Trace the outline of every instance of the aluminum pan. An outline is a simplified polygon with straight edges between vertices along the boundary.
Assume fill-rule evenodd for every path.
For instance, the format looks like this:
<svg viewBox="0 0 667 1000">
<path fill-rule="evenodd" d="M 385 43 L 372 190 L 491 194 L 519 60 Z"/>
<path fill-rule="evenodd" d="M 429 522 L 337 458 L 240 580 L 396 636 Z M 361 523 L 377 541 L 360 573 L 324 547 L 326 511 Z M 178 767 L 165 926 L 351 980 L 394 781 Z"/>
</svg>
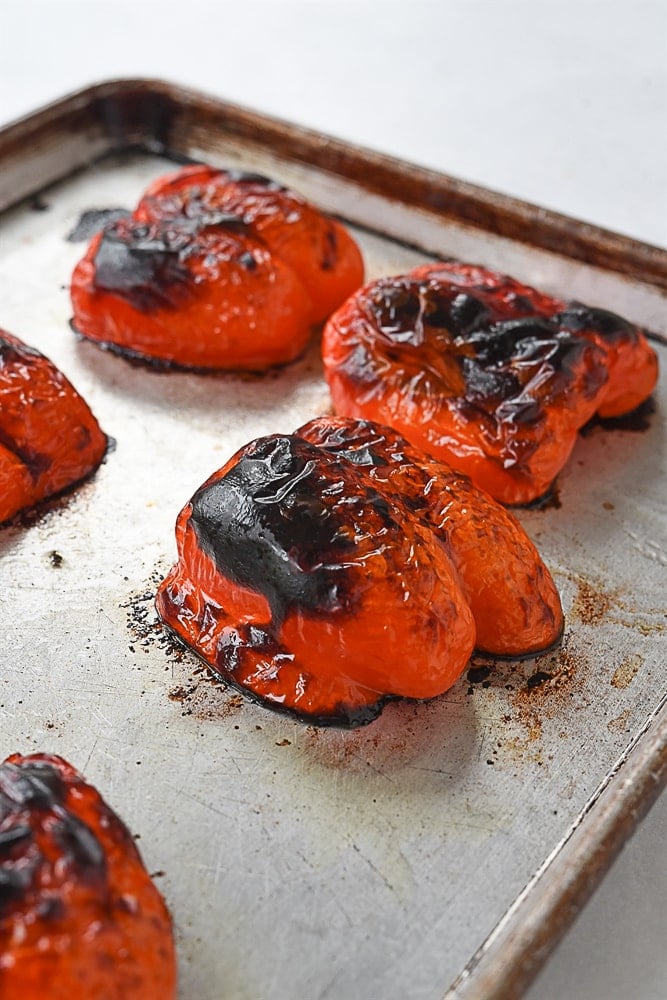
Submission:
<svg viewBox="0 0 667 1000">
<path fill-rule="evenodd" d="M 317 732 L 271 714 L 205 682 L 194 660 L 177 652 L 156 632 L 149 594 L 173 557 L 174 514 L 206 475 L 252 435 L 293 428 L 329 405 L 316 353 L 267 380 L 158 374 L 134 368 L 71 337 L 66 282 L 80 250 L 63 239 L 83 209 L 133 202 L 147 181 L 166 168 L 157 157 L 126 156 L 97 165 L 46 193 L 49 211 L 13 210 L 0 223 L 0 284 L 4 325 L 51 356 L 83 392 L 118 446 L 93 483 L 28 529 L 10 528 L 0 534 L 3 629 L 1 720 L 4 750 L 40 748 L 62 753 L 85 771 L 138 833 L 149 868 L 166 872 L 160 882 L 177 921 L 183 998 L 337 996 L 439 997 L 496 927 L 526 928 L 521 899 L 537 900 L 544 885 L 558 895 L 554 865 L 582 829 L 594 845 L 604 845 L 599 802 L 624 800 L 622 760 L 635 761 L 645 741 L 637 739 L 659 704 L 664 627 L 660 585 L 665 559 L 663 397 L 645 432 L 593 433 L 581 440 L 559 487 L 561 508 L 521 515 L 557 576 L 569 620 L 564 648 L 536 665 L 558 674 L 557 683 L 527 692 L 526 680 L 536 664 L 496 664 L 485 687 L 461 681 L 448 695 L 427 705 L 390 705 L 379 721 L 358 733 Z M 380 217 L 407 240 L 459 253 L 464 240 L 470 255 L 564 291 L 575 283 L 579 297 L 608 302 L 655 327 L 661 303 L 653 289 L 456 225 L 448 225 L 366 194 L 354 211 Z M 273 171 L 342 212 L 361 195 L 340 179 L 277 159 L 270 151 L 219 137 L 219 159 Z M 413 265 L 424 255 L 367 231 L 359 232 L 371 275 Z M 647 728 L 653 747 L 638 756 L 644 781 L 661 743 L 655 723 Z M 551 911 L 538 920 L 547 942 L 559 928 Z M 483 982 L 481 958 L 463 979 L 468 986 Z M 589 850 L 574 865 L 580 878 L 593 869 Z"/>
</svg>

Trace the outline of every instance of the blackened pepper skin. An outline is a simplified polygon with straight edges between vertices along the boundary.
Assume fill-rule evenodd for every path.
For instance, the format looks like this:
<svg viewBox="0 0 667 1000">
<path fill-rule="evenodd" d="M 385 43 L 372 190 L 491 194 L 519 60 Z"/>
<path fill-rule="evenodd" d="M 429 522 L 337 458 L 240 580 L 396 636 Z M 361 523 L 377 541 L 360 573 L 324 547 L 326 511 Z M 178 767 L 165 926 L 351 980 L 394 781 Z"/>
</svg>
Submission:
<svg viewBox="0 0 667 1000">
<path fill-rule="evenodd" d="M 51 361 L 10 334 L 0 330 L 0 524 L 46 499 L 72 488 L 95 471 L 104 457 L 108 441 L 86 403 Z"/>
<path fill-rule="evenodd" d="M 276 437 L 263 440 L 245 454 L 223 479 L 209 484 L 197 492 L 192 499 L 192 523 L 201 548 L 213 561 L 219 571 L 241 586 L 263 594 L 270 608 L 272 623 L 281 626 L 291 606 L 320 613 L 342 609 L 347 603 L 345 593 L 347 582 L 343 574 L 337 583 L 330 567 L 354 556 L 354 539 L 346 529 L 344 513 L 326 499 L 327 491 L 338 490 L 338 469 L 322 469 L 318 452 L 295 438 Z M 375 510 L 390 515 L 382 498 L 366 491 L 364 498 Z M 299 554 L 297 559 L 284 558 L 291 549 Z"/>
<path fill-rule="evenodd" d="M 593 415 L 612 416 L 631 411 L 650 395 L 657 378 L 657 358 L 640 329 L 610 312 L 552 298 L 503 275 L 464 263 L 440 263 L 420 267 L 404 276 L 380 279 L 360 290 L 328 321 L 322 342 L 325 370 L 337 414 L 377 420 L 394 427 L 413 443 L 452 464 L 504 504 L 527 504 L 544 494 L 569 457 L 578 431 Z"/>
<path fill-rule="evenodd" d="M 243 231 L 237 220 L 218 220 L 210 226 L 179 218 L 171 222 L 140 222 L 133 218 L 119 220 L 94 237 L 83 260 L 76 266 L 71 286 L 75 328 L 83 335 L 115 351 L 169 365 L 199 369 L 231 369 L 260 370 L 290 361 L 303 352 L 310 336 L 310 303 L 295 272 Z"/>
<path fill-rule="evenodd" d="M 205 369 L 258 371 L 294 360 L 305 350 L 313 325 L 326 317 L 362 282 L 363 267 L 359 250 L 347 231 L 291 192 L 259 175 L 195 166 L 153 182 L 130 217 L 111 222 L 96 235 L 73 273 L 71 290 L 75 330 L 110 349 L 170 366 Z"/>
<path fill-rule="evenodd" d="M 175 998 L 176 972 L 171 923 L 166 906 L 146 872 L 129 831 L 91 786 L 64 759 L 46 754 L 14 755 L 0 764 L 0 996 L 5 1000 L 167 1000 Z"/>
<path fill-rule="evenodd" d="M 306 425 L 294 434 L 263 437 L 247 445 L 197 491 L 177 520 L 178 561 L 157 592 L 157 608 L 162 621 L 201 656 L 218 675 L 263 702 L 317 724 L 351 726 L 371 721 L 390 697 L 430 698 L 448 689 L 465 668 L 479 633 L 483 646 L 501 655 L 531 655 L 557 642 L 563 626 L 560 601 L 547 570 L 515 519 L 464 478 L 420 452 L 391 430 L 364 422 L 322 419 Z M 507 565 L 517 570 L 514 580 L 508 580 Z"/>
</svg>

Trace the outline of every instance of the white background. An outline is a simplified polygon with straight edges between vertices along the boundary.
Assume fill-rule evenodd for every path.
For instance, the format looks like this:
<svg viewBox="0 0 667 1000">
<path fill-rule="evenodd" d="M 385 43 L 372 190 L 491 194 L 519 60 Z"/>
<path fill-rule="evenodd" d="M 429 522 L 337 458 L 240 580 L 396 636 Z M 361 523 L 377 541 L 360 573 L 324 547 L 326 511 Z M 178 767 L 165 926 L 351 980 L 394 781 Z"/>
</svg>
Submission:
<svg viewBox="0 0 667 1000">
<path fill-rule="evenodd" d="M 667 245 L 667 71 L 666 60 L 667 6 L 662 0 L 496 0 L 296 0 L 215 2 L 160 0 L 101 0 L 46 2 L 0 0 L 0 125 L 86 84 L 120 76 L 161 77 L 470 180 L 662 246 Z M 664 796 L 631 842 L 598 893 L 528 994 L 531 1000 L 663 1000 L 667 995 L 667 801 Z"/>
</svg>

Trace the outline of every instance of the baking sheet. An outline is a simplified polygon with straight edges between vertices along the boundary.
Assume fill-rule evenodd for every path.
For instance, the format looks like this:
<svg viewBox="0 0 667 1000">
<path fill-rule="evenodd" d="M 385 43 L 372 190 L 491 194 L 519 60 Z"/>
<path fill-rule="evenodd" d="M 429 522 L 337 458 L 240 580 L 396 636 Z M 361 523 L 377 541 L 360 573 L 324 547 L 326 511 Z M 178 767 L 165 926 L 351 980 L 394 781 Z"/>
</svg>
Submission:
<svg viewBox="0 0 667 1000">
<path fill-rule="evenodd" d="M 665 570 L 664 387 L 656 393 L 656 411 L 612 434 L 597 427 L 580 439 L 551 508 L 519 514 L 557 579 L 568 618 L 562 649 L 532 662 L 502 663 L 481 658 L 449 693 L 427 704 L 391 703 L 377 722 L 358 732 L 319 730 L 279 717 L 208 681 L 195 657 L 174 648 L 157 627 L 151 601 L 157 582 L 174 559 L 173 525 L 177 511 L 209 473 L 254 435 L 290 430 L 329 407 L 316 344 L 300 362 L 265 378 L 163 374 L 132 366 L 71 335 L 67 282 L 82 248 L 64 240 L 84 209 L 134 204 L 148 181 L 173 166 L 157 156 L 127 154 L 103 161 L 6 214 L 0 223 L 0 324 L 51 356 L 84 395 L 116 447 L 93 481 L 30 525 L 0 531 L 0 610 L 4 639 L 0 660 L 1 751 L 44 749 L 65 755 L 95 783 L 140 838 L 139 846 L 171 908 L 176 924 L 183 1000 L 234 998 L 440 998 L 573 827 L 659 706 L 664 689 Z M 441 223 L 366 195 L 335 178 L 288 163 L 253 145 L 221 141 L 218 162 L 241 163 L 297 185 L 328 208 L 358 219 L 362 198 L 367 223 L 402 235 L 407 242 L 493 264 L 552 290 L 616 308 L 657 329 L 665 313 L 656 289 L 478 231 Z M 411 267 L 426 255 L 366 229 L 357 229 L 370 277 Z M 554 675 L 544 684 L 530 686 L 537 671 Z"/>
</svg>

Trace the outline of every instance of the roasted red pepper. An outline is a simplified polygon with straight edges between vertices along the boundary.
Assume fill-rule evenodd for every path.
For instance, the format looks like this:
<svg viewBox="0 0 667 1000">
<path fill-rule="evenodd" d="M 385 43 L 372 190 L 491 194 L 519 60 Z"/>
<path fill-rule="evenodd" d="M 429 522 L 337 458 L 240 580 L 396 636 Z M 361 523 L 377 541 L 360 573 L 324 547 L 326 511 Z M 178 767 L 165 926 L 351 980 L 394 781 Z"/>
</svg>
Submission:
<svg viewBox="0 0 667 1000">
<path fill-rule="evenodd" d="M 363 263 L 356 243 L 340 224 L 325 216 L 294 193 L 259 175 L 194 166 L 155 181 L 148 189 L 131 217 L 110 223 L 93 240 L 73 275 L 71 289 L 75 328 L 85 336 L 120 352 L 180 366 L 204 369 L 260 370 L 295 359 L 306 348 L 313 325 L 327 317 L 363 280 Z"/>
<path fill-rule="evenodd" d="M 0 766 L 0 997 L 9 1000 L 173 1000 L 177 983 L 171 920 L 163 900 L 147 874 L 129 831 L 93 788 L 64 759 L 46 754 L 13 755 Z"/>
<path fill-rule="evenodd" d="M 13 336 L 0 329 L 0 523 L 46 499 L 68 490 L 93 473 L 104 457 L 108 442 L 86 403 L 51 361 Z"/>
<path fill-rule="evenodd" d="M 497 499 L 506 504 L 526 504 L 543 495 L 567 461 L 580 428 L 596 413 L 603 417 L 616 416 L 634 409 L 650 395 L 657 378 L 657 358 L 640 329 L 610 312 L 548 297 L 501 274 L 458 262 L 422 266 L 404 276 L 379 279 L 357 292 L 329 320 L 323 338 L 324 365 L 336 413 L 389 423 L 416 444 L 465 473 Z"/>
<path fill-rule="evenodd" d="M 178 561 L 157 592 L 159 617 L 220 675 L 266 703 L 320 724 L 357 725 L 374 719 L 387 697 L 429 698 L 447 690 L 461 674 L 475 645 L 498 655 L 532 655 L 558 642 L 563 622 L 559 598 L 550 575 L 517 521 L 469 480 L 410 445 L 393 430 L 366 422 L 323 418 L 305 425 L 293 435 L 261 438 L 244 447 L 197 491 L 177 520 Z"/>
</svg>

